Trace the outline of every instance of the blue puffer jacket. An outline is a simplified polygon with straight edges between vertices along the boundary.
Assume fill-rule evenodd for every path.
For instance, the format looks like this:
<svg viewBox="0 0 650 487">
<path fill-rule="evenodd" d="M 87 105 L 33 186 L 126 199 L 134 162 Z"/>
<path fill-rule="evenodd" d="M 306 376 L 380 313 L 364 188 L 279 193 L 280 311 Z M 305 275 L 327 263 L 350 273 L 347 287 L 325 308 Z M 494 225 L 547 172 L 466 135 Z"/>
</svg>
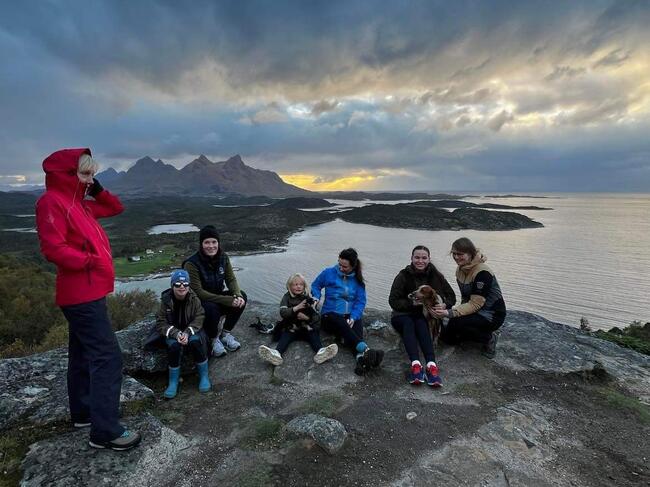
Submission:
<svg viewBox="0 0 650 487">
<path fill-rule="evenodd" d="M 321 310 L 321 314 L 334 313 L 345 315 L 349 314 L 352 319 L 357 320 L 361 318 L 366 304 L 366 297 L 365 286 L 357 281 L 354 272 L 346 275 L 340 272 L 338 264 L 334 266 L 324 269 L 313 282 L 311 288 L 311 294 L 316 300 L 320 300 L 322 288 L 325 288 L 325 298 L 323 306 Z"/>
</svg>

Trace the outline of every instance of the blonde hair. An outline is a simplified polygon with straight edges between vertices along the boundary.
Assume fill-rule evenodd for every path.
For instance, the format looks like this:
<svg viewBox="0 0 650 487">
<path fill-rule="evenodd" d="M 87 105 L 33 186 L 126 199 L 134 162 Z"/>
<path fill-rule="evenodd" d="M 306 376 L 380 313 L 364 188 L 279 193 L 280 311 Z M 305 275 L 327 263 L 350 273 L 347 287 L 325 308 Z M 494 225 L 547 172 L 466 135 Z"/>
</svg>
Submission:
<svg viewBox="0 0 650 487">
<path fill-rule="evenodd" d="M 300 280 L 303 282 L 304 288 L 304 292 L 308 292 L 308 284 L 305 278 L 302 274 L 298 273 L 293 273 L 288 279 L 286 283 L 286 287 L 289 292 L 291 292 L 290 287 L 292 283 L 296 280 Z"/>
<path fill-rule="evenodd" d="M 78 166 L 78 172 L 84 172 L 89 171 L 96 175 L 99 168 L 99 165 L 89 154 L 85 153 L 79 157 Z"/>
</svg>

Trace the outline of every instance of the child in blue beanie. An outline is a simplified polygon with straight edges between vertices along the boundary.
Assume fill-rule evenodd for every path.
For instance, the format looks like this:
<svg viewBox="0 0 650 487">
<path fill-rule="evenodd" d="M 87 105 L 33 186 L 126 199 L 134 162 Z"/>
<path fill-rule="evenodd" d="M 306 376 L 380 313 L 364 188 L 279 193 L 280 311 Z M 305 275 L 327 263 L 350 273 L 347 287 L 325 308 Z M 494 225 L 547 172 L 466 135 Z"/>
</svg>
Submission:
<svg viewBox="0 0 650 487">
<path fill-rule="evenodd" d="M 165 399 L 172 399 L 177 395 L 180 372 L 180 362 L 183 349 L 189 348 L 194 358 L 199 376 L 199 392 L 206 392 L 212 389 L 208 374 L 207 345 L 207 339 L 203 330 L 204 312 L 200 300 L 190 288 L 190 275 L 183 269 L 177 269 L 171 274 L 170 288 L 161 293 L 161 305 L 156 318 L 156 326 L 159 334 L 165 340 L 168 356 L 169 382 L 164 394 Z"/>
</svg>

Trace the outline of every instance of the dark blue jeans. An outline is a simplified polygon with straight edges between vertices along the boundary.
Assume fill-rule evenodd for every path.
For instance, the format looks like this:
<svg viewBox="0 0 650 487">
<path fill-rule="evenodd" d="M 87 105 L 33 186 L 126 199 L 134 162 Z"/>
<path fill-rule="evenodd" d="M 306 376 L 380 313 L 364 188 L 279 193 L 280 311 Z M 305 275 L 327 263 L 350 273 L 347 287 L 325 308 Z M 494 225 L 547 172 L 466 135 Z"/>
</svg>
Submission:
<svg viewBox="0 0 650 487">
<path fill-rule="evenodd" d="M 218 333 L 218 324 L 221 316 L 225 315 L 224 330 L 229 332 L 233 329 L 241 316 L 246 306 L 246 303 L 243 308 L 238 308 L 227 306 L 222 306 L 213 302 L 207 301 L 201 301 L 203 307 L 205 312 L 205 318 L 203 327 L 209 338 L 214 339 Z M 242 298 L 247 302 L 247 294 L 241 291 Z"/>
<path fill-rule="evenodd" d="M 420 359 L 418 347 L 422 350 L 426 362 L 435 361 L 434 348 L 427 321 L 421 313 L 416 314 L 400 315 L 391 318 L 391 323 L 394 328 L 402 337 L 409 358 L 412 362 Z"/>
<path fill-rule="evenodd" d="M 182 345 L 175 339 L 166 339 L 168 362 L 168 367 L 180 367 L 181 356 L 184 349 L 190 349 L 196 364 L 204 362 L 207 358 L 206 344 L 202 338 L 200 333 L 198 333 L 189 337 L 187 345 Z"/>
<path fill-rule="evenodd" d="M 501 323 L 492 323 L 482 316 L 475 313 L 469 315 L 457 317 L 450 319 L 447 326 L 443 327 L 440 338 L 447 343 L 454 345 L 464 341 L 472 341 L 487 344 L 491 337 L 493 331 L 497 330 L 501 325 Z"/>
<path fill-rule="evenodd" d="M 68 394 L 72 422 L 91 422 L 90 440 L 100 442 L 110 441 L 120 436 L 124 431 L 124 427 L 119 424 L 119 404 L 122 380 L 122 360 L 121 351 L 107 313 L 106 298 L 61 308 L 69 324 L 68 376 L 67 374 Z"/>
<path fill-rule="evenodd" d="M 321 327 L 327 332 L 335 336 L 343 339 L 343 345 L 351 349 L 354 356 L 358 353 L 356 349 L 357 344 L 363 340 L 363 326 L 362 319 L 356 320 L 351 328 L 347 323 L 346 320 L 349 316 L 342 315 L 334 313 L 328 313 L 321 316 Z"/>
<path fill-rule="evenodd" d="M 316 352 L 322 347 L 322 344 L 318 330 L 311 330 L 301 329 L 295 332 L 290 332 L 284 329 L 281 334 L 276 348 L 278 352 L 282 354 L 287 350 L 289 345 L 294 341 L 299 340 L 307 341 L 310 345 L 313 351 Z"/>
</svg>

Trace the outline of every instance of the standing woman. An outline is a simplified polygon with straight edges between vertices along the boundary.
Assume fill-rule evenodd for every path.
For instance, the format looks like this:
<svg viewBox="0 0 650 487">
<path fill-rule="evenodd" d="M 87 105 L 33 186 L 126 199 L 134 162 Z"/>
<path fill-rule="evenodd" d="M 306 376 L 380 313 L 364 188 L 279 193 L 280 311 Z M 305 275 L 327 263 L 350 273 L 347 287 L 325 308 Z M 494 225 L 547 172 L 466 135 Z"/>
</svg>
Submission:
<svg viewBox="0 0 650 487">
<path fill-rule="evenodd" d="M 312 295 L 318 302 L 321 298 L 321 291 L 325 289 L 325 296 L 321 311 L 321 325 L 324 330 L 344 340 L 344 345 L 351 349 L 356 358 L 355 374 L 362 375 L 370 369 L 378 367 L 383 359 L 384 351 L 370 349 L 363 339 L 363 330 L 362 317 L 366 302 L 365 284 L 362 273 L 362 264 L 355 249 L 349 248 L 340 252 L 337 265 L 324 269 L 313 282 L 311 288 Z"/>
<path fill-rule="evenodd" d="M 451 254 L 457 265 L 456 277 L 461 294 L 461 304 L 448 309 L 443 306 L 436 306 L 436 315 L 440 317 L 450 317 L 449 323 L 442 331 L 441 338 L 448 343 L 455 344 L 465 340 L 478 342 L 483 344 L 483 354 L 490 359 L 495 356 L 498 336 L 495 332 L 504 322 L 506 314 L 506 308 L 497 279 L 493 272 L 485 263 L 487 259 L 475 246 L 470 239 L 463 237 L 453 242 Z"/>
<path fill-rule="evenodd" d="M 36 203 L 36 220 L 41 250 L 46 259 L 57 266 L 56 291 L 56 304 L 60 306 L 69 324 L 69 338 L 67 383 L 71 419 L 75 427 L 90 427 L 90 446 L 96 448 L 109 448 L 115 450 L 126 450 L 137 445 L 141 439 L 139 433 L 127 431 L 118 421 L 118 415 L 122 378 L 122 360 L 121 351 L 107 314 L 106 297 L 114 289 L 114 271 L 109 239 L 96 219 L 117 215 L 123 211 L 123 206 L 117 197 L 104 189 L 94 177 L 98 167 L 87 148 L 59 150 L 44 159 L 43 166 L 46 177 L 46 191 Z M 85 200 L 88 195 L 94 200 Z"/>
<path fill-rule="evenodd" d="M 408 379 L 411 384 L 420 384 L 425 382 L 432 387 L 440 387 L 442 384 L 435 361 L 434 349 L 431 334 L 428 323 L 423 313 L 423 304 L 415 304 L 408 295 L 422 285 L 430 285 L 442 299 L 446 306 L 451 307 L 456 303 L 455 293 L 447 281 L 431 262 L 429 249 L 422 245 L 418 245 L 412 250 L 411 264 L 401 270 L 395 278 L 390 291 L 389 302 L 392 310 L 391 324 L 402 337 L 408 355 L 411 362 L 411 369 Z M 426 374 L 421 362 L 418 345 L 424 355 L 426 366 Z"/>
<path fill-rule="evenodd" d="M 231 333 L 244 310 L 247 300 L 247 296 L 239 287 L 229 258 L 220 245 L 219 235 L 215 227 L 211 225 L 207 225 L 200 230 L 199 239 L 200 245 L 198 251 L 183 262 L 183 267 L 189 274 L 191 288 L 199 298 L 205 311 L 204 329 L 212 342 L 212 355 L 219 357 L 239 349 L 241 345 Z M 219 320 L 225 315 L 223 330 L 219 330 Z"/>
</svg>

